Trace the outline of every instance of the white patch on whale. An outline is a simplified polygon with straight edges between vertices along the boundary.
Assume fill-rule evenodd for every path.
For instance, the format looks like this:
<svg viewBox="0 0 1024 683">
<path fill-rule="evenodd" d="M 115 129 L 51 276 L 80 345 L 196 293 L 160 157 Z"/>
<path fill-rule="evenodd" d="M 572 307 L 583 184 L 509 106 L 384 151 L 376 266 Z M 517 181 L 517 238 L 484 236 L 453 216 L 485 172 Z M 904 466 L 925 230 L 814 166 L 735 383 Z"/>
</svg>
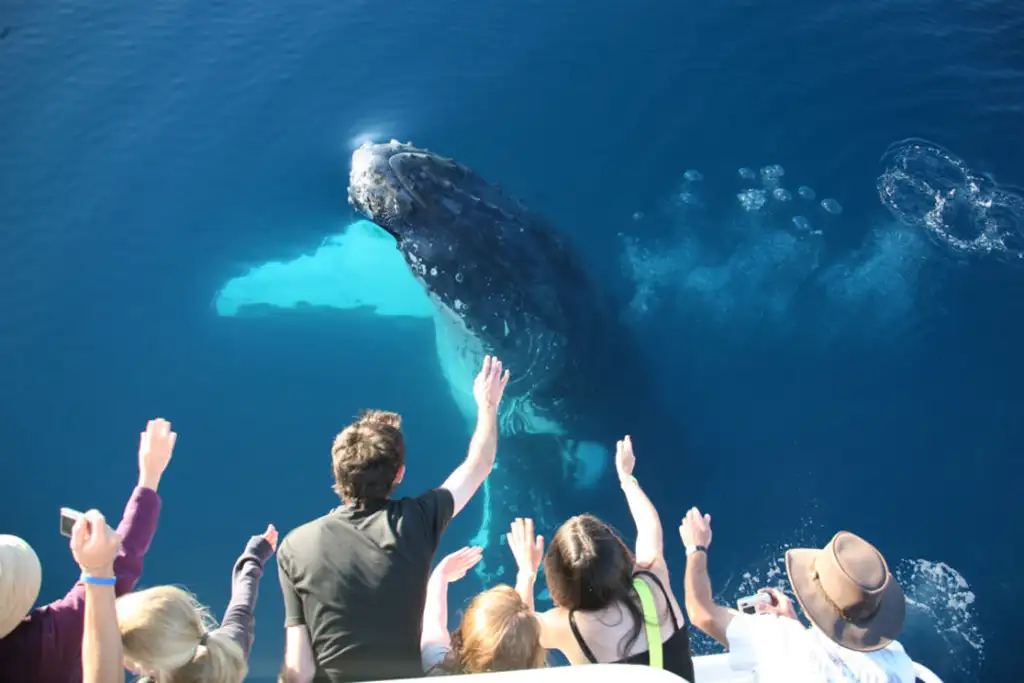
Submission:
<svg viewBox="0 0 1024 683">
<path fill-rule="evenodd" d="M 429 318 L 434 321 L 438 363 L 451 395 L 471 432 L 476 423 L 476 407 L 472 392 L 473 381 L 484 357 L 484 348 L 479 338 L 468 331 L 461 317 L 428 292 L 420 282 L 427 269 L 421 264 L 414 265 L 415 275 L 395 246 L 394 239 L 370 221 L 360 220 L 351 224 L 342 234 L 326 239 L 314 253 L 300 256 L 290 261 L 272 261 L 252 268 L 246 273 L 228 281 L 215 297 L 214 308 L 221 317 L 240 315 L 247 306 L 267 305 L 280 308 L 294 308 L 303 304 L 341 309 L 370 308 L 378 316 Z M 566 470 L 572 472 L 577 488 L 592 488 L 601 477 L 611 457 L 610 450 L 601 444 L 590 442 L 575 442 L 565 439 L 566 449 L 562 455 Z M 567 435 L 561 425 L 542 416 L 527 396 L 504 400 L 501 421 L 503 433 Z M 479 530 L 470 543 L 485 547 L 495 532 L 491 523 L 496 511 L 500 524 L 506 524 L 502 511 L 491 510 L 491 484 L 489 480 L 482 488 L 484 511 Z M 495 470 L 500 471 L 500 452 Z"/>
</svg>

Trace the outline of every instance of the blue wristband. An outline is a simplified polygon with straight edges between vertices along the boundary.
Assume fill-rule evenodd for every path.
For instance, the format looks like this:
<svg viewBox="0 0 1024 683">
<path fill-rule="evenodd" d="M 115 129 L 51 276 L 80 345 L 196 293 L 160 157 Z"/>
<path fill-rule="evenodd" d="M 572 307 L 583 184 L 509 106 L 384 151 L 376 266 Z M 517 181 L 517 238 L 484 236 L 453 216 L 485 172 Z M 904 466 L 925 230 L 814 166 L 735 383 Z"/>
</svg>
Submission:
<svg viewBox="0 0 1024 683">
<path fill-rule="evenodd" d="M 81 575 L 81 579 L 85 584 L 103 585 L 112 586 L 116 584 L 116 577 L 112 577 L 108 578 L 104 577 L 94 577 L 83 572 Z"/>
</svg>

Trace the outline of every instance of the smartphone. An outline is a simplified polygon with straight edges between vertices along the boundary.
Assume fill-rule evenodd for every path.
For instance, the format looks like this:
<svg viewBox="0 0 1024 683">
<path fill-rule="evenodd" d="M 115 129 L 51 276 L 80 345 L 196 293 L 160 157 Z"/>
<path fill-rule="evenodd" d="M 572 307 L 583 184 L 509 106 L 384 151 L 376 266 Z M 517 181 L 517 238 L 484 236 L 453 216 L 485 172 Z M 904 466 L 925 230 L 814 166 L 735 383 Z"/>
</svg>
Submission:
<svg viewBox="0 0 1024 683">
<path fill-rule="evenodd" d="M 84 514 L 71 508 L 62 507 L 60 510 L 60 534 L 69 538 L 71 535 L 73 526 Z"/>
<path fill-rule="evenodd" d="M 757 614 L 757 604 L 771 604 L 774 602 L 772 596 L 768 593 L 760 593 L 740 598 L 737 602 L 737 607 L 740 612 L 746 614 Z"/>
</svg>

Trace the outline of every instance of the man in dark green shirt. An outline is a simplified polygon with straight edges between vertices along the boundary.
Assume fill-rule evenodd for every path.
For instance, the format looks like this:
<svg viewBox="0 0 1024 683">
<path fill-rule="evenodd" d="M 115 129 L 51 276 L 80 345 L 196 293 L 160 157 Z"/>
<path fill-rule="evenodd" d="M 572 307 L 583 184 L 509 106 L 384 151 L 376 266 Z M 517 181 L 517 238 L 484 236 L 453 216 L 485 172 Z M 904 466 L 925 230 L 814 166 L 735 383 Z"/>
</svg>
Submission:
<svg viewBox="0 0 1024 683">
<path fill-rule="evenodd" d="M 465 459 L 440 487 L 413 498 L 392 499 L 390 495 L 405 474 L 405 447 L 398 414 L 371 410 L 336 436 L 332 451 L 336 488 L 344 505 L 291 531 L 283 540 L 278 551 L 279 576 L 286 610 L 286 650 L 282 678 L 289 683 L 329 682 L 336 683 L 421 676 L 420 635 L 426 588 L 434 555 L 442 533 L 491 472 L 495 461 L 498 433 L 497 409 L 509 377 L 498 359 L 487 356 L 473 386 L 479 418 Z"/>
</svg>

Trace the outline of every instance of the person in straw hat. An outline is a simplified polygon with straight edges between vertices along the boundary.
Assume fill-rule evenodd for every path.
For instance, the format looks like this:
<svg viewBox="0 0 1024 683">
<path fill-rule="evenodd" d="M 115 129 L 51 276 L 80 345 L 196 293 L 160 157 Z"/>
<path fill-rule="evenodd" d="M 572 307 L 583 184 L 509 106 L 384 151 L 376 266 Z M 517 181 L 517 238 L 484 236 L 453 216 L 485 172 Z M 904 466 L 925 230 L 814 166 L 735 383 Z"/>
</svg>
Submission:
<svg viewBox="0 0 1024 683">
<path fill-rule="evenodd" d="M 906 607 L 903 591 L 890 572 L 883 556 L 874 546 L 851 532 L 839 531 L 823 549 L 788 549 L 785 560 L 789 581 L 810 627 L 804 627 L 787 595 L 776 589 L 762 589 L 768 600 L 757 607 L 757 614 L 745 614 L 714 603 L 707 566 L 711 535 L 710 517 L 691 507 L 679 528 L 688 559 L 685 577 L 686 608 L 693 624 L 729 649 L 729 664 L 734 670 L 756 672 L 759 681 L 796 681 L 883 683 L 914 683 L 914 664 L 897 640 L 904 622 Z"/>
<path fill-rule="evenodd" d="M 83 575 L 65 596 L 48 604 L 32 609 L 40 592 L 42 574 L 39 558 L 29 544 L 17 536 L 1 535 L 0 540 L 0 683 L 77 683 L 82 680 L 82 644 L 87 586 L 99 580 L 104 585 L 111 578 Z M 115 595 L 131 593 L 141 576 L 143 560 L 156 531 L 161 507 L 161 499 L 157 492 L 159 482 L 170 460 L 177 435 L 171 431 L 169 422 L 158 419 L 150 421 L 145 432 L 140 434 L 139 461 L 139 481 L 126 506 L 117 532 L 123 542 L 113 566 Z"/>
</svg>

